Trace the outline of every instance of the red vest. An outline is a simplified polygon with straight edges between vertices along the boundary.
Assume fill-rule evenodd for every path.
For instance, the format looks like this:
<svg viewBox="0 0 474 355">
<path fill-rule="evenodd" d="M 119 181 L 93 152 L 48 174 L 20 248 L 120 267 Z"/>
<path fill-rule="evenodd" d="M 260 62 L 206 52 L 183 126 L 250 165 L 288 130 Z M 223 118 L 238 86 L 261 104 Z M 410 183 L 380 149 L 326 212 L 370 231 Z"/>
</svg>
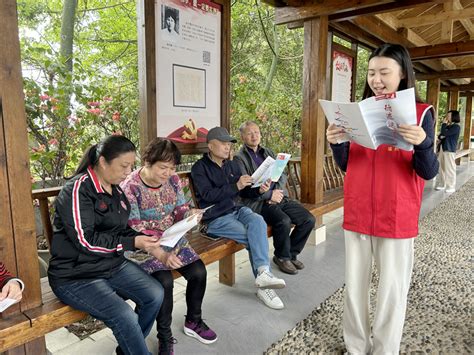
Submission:
<svg viewBox="0 0 474 355">
<path fill-rule="evenodd" d="M 378 237 L 397 238 L 405 238 L 416 237 L 418 233 L 418 221 L 424 185 L 424 180 L 417 175 L 413 167 L 413 151 L 405 151 L 386 144 L 381 145 L 375 150 L 365 148 L 351 141 L 344 187 L 344 217 L 343 228 L 355 232 Z M 416 107 L 418 125 L 425 114 L 432 106 L 418 103 Z"/>
</svg>

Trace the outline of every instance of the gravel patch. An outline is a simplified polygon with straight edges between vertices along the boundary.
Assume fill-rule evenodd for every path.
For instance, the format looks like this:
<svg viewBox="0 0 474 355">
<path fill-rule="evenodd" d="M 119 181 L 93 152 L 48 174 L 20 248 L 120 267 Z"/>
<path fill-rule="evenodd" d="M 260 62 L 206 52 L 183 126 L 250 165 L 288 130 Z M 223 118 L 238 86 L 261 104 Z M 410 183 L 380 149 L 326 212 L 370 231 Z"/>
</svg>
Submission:
<svg viewBox="0 0 474 355">
<path fill-rule="evenodd" d="M 474 234 L 474 178 L 471 178 L 460 190 L 449 197 L 423 219 L 420 224 L 420 234 L 415 241 L 415 261 L 411 287 L 409 292 L 407 313 L 400 350 L 400 354 L 473 354 L 474 338 L 472 315 L 472 238 Z M 343 354 L 345 350 L 342 334 L 343 286 L 313 311 L 307 318 L 300 322 L 280 340 L 267 349 L 266 354 Z M 371 310 L 375 311 L 375 300 L 377 277 L 375 267 L 372 280 L 371 295 Z"/>
</svg>

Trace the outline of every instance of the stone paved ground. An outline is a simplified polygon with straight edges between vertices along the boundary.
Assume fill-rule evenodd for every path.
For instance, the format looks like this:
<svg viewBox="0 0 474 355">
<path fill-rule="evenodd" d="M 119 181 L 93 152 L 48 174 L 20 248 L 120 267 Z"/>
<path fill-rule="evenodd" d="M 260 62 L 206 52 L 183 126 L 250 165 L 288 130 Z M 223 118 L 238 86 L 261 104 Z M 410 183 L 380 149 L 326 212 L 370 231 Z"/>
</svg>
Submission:
<svg viewBox="0 0 474 355">
<path fill-rule="evenodd" d="M 472 238 L 474 234 L 474 178 L 471 178 L 460 190 L 452 195 L 424 218 L 420 224 L 420 234 L 415 243 L 415 262 L 411 288 L 409 294 L 407 316 L 400 350 L 402 354 L 469 354 L 473 352 L 472 289 Z M 343 353 L 345 349 L 342 336 L 342 323 L 343 287 L 318 307 L 305 319 L 267 350 L 266 354 L 293 354 L 297 353 L 318 354 Z M 374 273 L 371 300 L 375 300 L 375 284 L 377 277 Z M 372 310 L 376 305 L 372 302 Z"/>
</svg>

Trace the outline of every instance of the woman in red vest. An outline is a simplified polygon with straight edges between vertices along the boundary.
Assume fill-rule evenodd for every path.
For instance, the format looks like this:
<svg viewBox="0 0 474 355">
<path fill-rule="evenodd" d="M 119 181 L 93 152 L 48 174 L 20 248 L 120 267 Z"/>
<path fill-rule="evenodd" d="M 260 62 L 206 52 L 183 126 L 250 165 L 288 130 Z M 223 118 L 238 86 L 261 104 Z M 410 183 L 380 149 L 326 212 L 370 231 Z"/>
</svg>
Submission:
<svg viewBox="0 0 474 355">
<path fill-rule="evenodd" d="M 331 144 L 335 160 L 346 173 L 344 184 L 344 222 L 346 258 L 345 275 L 346 287 L 344 300 L 343 333 L 347 351 L 352 354 L 398 354 L 405 317 L 407 298 L 413 266 L 414 240 L 418 233 L 418 224 L 424 181 L 435 177 L 439 167 L 433 147 L 434 137 L 434 114 L 432 106 L 422 103 L 416 94 L 417 125 L 400 125 L 397 130 L 404 140 L 414 146 L 413 151 L 407 151 L 385 144 L 374 150 L 363 147 L 354 142 L 337 143 L 343 137 L 343 129 L 330 124 L 326 133 L 327 139 Z M 367 81 L 363 98 L 391 93 L 416 86 L 414 72 L 408 52 L 402 45 L 385 44 L 373 51 L 369 59 Z M 377 307 L 372 328 L 369 319 L 369 295 L 373 259 L 378 272 Z"/>
</svg>

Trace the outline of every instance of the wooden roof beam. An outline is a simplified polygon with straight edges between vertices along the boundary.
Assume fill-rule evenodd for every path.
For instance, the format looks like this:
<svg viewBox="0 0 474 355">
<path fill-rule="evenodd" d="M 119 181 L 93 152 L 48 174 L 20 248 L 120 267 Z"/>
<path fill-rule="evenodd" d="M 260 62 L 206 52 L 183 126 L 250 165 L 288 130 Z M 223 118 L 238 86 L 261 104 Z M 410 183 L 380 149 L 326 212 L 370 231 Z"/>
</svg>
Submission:
<svg viewBox="0 0 474 355">
<path fill-rule="evenodd" d="M 439 14 L 438 14 L 442 20 L 441 24 L 441 28 L 440 37 L 439 43 L 448 43 L 452 41 L 453 29 L 453 19 L 448 17 L 446 18 L 447 17 L 441 15 L 442 13 L 446 13 L 453 10 L 453 5 L 452 1 L 448 1 L 443 4 L 444 11 Z"/>
<path fill-rule="evenodd" d="M 373 17 L 377 18 L 381 20 L 392 28 L 393 30 L 398 32 L 402 37 L 406 38 L 411 45 L 406 46 L 409 47 L 420 47 L 429 45 L 430 44 L 412 30 L 408 28 L 403 28 L 399 26 L 398 20 L 392 15 L 388 13 L 384 14 L 380 14 Z M 450 60 L 446 58 L 439 59 L 427 59 L 419 62 L 427 66 L 433 70 L 438 71 L 448 70 L 452 69 L 456 69 L 456 65 Z M 470 83 L 464 79 L 453 79 L 451 80 L 455 85 L 460 85 Z M 375 26 L 371 26 L 369 30 L 373 31 L 376 29 Z M 414 64 L 416 65 L 416 61 Z"/>
<path fill-rule="evenodd" d="M 424 15 L 419 17 L 403 18 L 398 21 L 400 26 L 409 28 L 416 27 L 433 24 L 440 23 L 440 21 L 449 21 L 465 19 L 469 18 L 474 17 L 474 8 L 468 8 L 462 10 L 442 11 L 437 14 L 429 15 Z"/>
<path fill-rule="evenodd" d="M 474 26 L 471 19 L 461 19 L 459 20 L 469 35 L 471 40 L 474 39 Z M 460 10 L 464 9 L 460 1 L 461 0 L 454 0 L 453 3 L 453 8 L 456 10 Z"/>
<path fill-rule="evenodd" d="M 423 80 L 438 79 L 436 78 L 443 79 L 466 78 L 474 78 L 474 68 L 466 68 L 468 69 L 463 69 L 447 70 L 439 72 L 433 73 L 420 73 L 416 74 L 416 80 Z"/>
<path fill-rule="evenodd" d="M 441 86 L 440 91 L 446 92 L 449 91 L 460 91 L 458 92 L 470 91 L 474 90 L 474 82 L 472 82 L 469 84 L 454 86 Z"/>
<path fill-rule="evenodd" d="M 293 6 L 279 7 L 275 9 L 275 24 L 285 24 L 303 20 L 307 20 L 321 16 L 326 15 L 330 16 L 330 20 L 340 20 L 351 18 L 358 16 L 376 13 L 414 6 L 427 3 L 442 3 L 442 0 L 387 0 L 322 0 L 315 1 L 313 0 L 305 0 L 301 6 Z"/>
<path fill-rule="evenodd" d="M 402 9 L 406 9 L 421 5 L 430 4 L 436 4 L 441 3 L 445 0 L 429 0 L 425 1 L 415 0 L 400 0 L 387 4 L 377 5 L 358 9 L 351 11 L 344 12 L 335 14 L 329 16 L 329 20 L 332 22 L 347 20 L 351 19 L 358 16 L 379 14 L 393 11 Z"/>
<path fill-rule="evenodd" d="M 474 54 L 474 39 L 469 41 L 450 43 L 446 43 L 426 46 L 414 47 L 408 49 L 412 60 L 416 61 L 428 59 L 442 58 L 460 56 Z"/>
</svg>

